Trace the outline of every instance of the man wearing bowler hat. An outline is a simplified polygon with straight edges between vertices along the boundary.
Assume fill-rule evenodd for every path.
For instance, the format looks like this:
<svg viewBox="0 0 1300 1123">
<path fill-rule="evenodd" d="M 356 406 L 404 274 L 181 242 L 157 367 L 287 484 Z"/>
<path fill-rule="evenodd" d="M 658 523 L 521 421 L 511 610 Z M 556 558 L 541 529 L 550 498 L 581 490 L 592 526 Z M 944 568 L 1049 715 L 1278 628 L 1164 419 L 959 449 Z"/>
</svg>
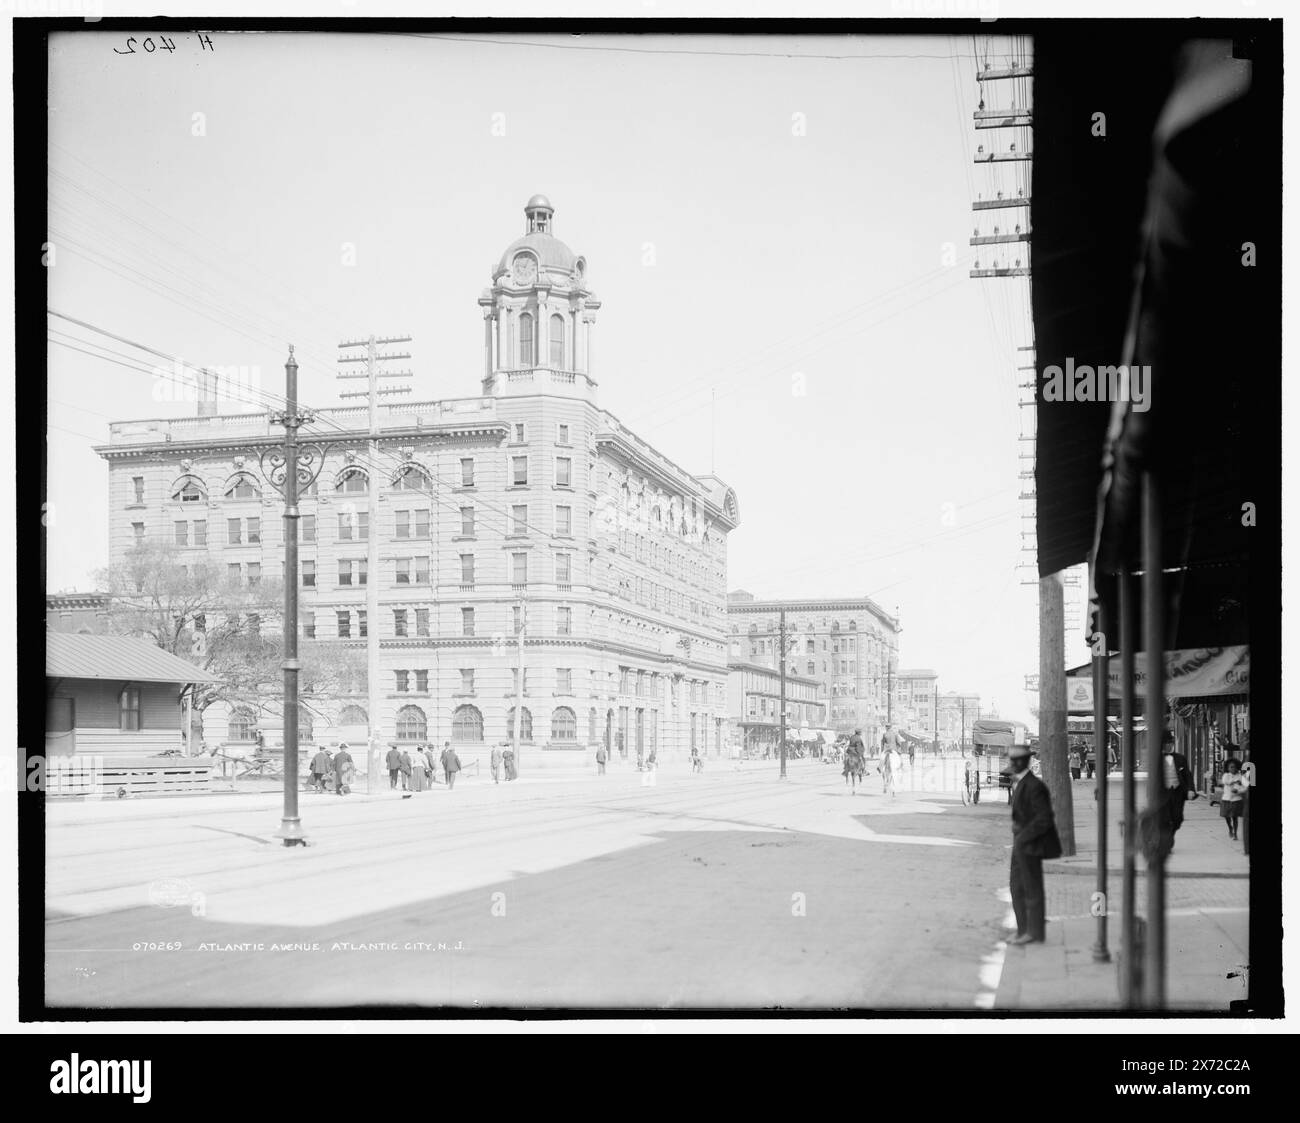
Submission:
<svg viewBox="0 0 1300 1123">
<path fill-rule="evenodd" d="M 1013 841 L 1010 868 L 1010 890 L 1018 934 L 1009 943 L 1020 945 L 1045 942 L 1045 893 L 1042 860 L 1061 857 L 1062 849 L 1055 825 L 1050 795 L 1046 785 L 1030 769 L 1031 750 L 1026 745 L 1013 745 L 1009 751 L 1009 767 L 1013 785 L 1011 799 Z"/>
</svg>

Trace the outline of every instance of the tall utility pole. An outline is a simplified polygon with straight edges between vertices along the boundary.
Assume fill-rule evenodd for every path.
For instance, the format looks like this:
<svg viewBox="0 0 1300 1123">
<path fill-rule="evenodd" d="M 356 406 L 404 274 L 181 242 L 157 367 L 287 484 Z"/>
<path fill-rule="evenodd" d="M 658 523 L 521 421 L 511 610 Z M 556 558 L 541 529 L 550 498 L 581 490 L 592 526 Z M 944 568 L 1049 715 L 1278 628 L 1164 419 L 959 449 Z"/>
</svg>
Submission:
<svg viewBox="0 0 1300 1123">
<path fill-rule="evenodd" d="M 960 746 L 961 752 L 964 756 L 966 746 L 965 741 L 966 720 L 965 713 L 965 697 L 959 697 L 961 712 L 961 737 Z"/>
<path fill-rule="evenodd" d="M 513 743 L 516 769 L 518 769 L 521 750 L 521 724 L 526 674 L 525 653 L 526 603 L 522 592 L 517 607 L 519 615 L 517 631 L 517 676 L 513 728 Z"/>
<path fill-rule="evenodd" d="M 1064 590 L 1062 574 L 1058 572 L 1041 578 L 1039 590 L 1040 622 L 1040 675 L 1039 752 L 1043 779 L 1049 790 L 1064 857 L 1075 855 L 1072 783 L 1068 768 L 1067 708 L 1064 643 Z M 1097 760 L 1099 767 L 1104 759 L 1099 751 Z"/>
<path fill-rule="evenodd" d="M 786 653 L 786 614 L 783 608 L 779 616 L 779 641 L 780 687 L 780 778 L 784 779 L 787 775 L 786 766 L 786 667 L 785 663 Z"/>
<path fill-rule="evenodd" d="M 341 379 L 366 379 L 367 390 L 339 394 L 342 399 L 366 397 L 368 401 L 370 486 L 368 492 L 367 563 L 367 645 L 368 729 L 367 776 L 368 792 L 378 791 L 380 744 L 382 735 L 379 715 L 381 703 L 380 698 L 379 517 L 378 402 L 380 396 L 411 393 L 409 386 L 379 389 L 380 378 L 409 378 L 411 371 L 379 372 L 378 362 L 412 357 L 409 353 L 379 354 L 377 348 L 382 345 L 410 342 L 411 337 L 392 337 L 378 340 L 373 335 L 364 341 L 349 341 L 338 344 L 340 350 L 365 346 L 365 355 L 340 357 L 339 363 L 366 363 L 366 373 L 345 373 L 337 376 Z"/>
<path fill-rule="evenodd" d="M 287 846 L 302 845 L 306 842 L 298 812 L 298 733 L 299 719 L 298 600 L 299 567 L 298 554 L 299 486 L 309 486 L 320 472 L 324 459 L 324 446 L 315 444 L 301 451 L 298 441 L 298 427 L 313 420 L 310 412 L 299 413 L 297 406 L 297 365 L 291 344 L 286 365 L 285 411 L 271 414 L 271 423 L 284 425 L 285 435 L 283 446 L 263 449 L 258 454 L 263 475 L 284 497 L 285 581 L 283 685 L 284 801 L 282 823 L 276 834 Z"/>
</svg>

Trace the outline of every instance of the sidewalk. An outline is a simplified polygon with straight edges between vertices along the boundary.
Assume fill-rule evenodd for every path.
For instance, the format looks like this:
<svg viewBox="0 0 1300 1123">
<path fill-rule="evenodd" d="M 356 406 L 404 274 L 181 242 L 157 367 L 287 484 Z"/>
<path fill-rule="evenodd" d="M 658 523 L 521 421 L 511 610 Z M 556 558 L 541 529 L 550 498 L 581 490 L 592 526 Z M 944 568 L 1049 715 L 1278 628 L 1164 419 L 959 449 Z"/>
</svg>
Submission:
<svg viewBox="0 0 1300 1123">
<path fill-rule="evenodd" d="M 1122 953 L 1120 903 L 1123 841 L 1119 831 L 1120 783 L 1112 779 L 1109 789 L 1107 888 L 1109 911 L 1107 933 L 1110 961 L 1097 963 L 1092 956 L 1099 925 L 1091 911 L 1096 872 L 1096 821 L 1093 782 L 1078 782 L 1073 793 L 1077 855 L 1044 864 L 1048 920 L 1046 944 L 1007 948 L 994 1008 L 1026 1010 L 1118 1010 L 1119 970 Z M 1228 977 L 1241 970 L 1248 961 L 1249 903 L 1249 860 L 1228 837 L 1224 822 L 1204 797 L 1187 805 L 1185 821 L 1166 867 L 1167 999 L 1169 1009 L 1228 1012 L 1230 1002 L 1246 996 L 1244 977 Z M 1147 888 L 1144 858 L 1136 857 L 1136 914 L 1146 916 Z M 1138 808 L 1142 808 L 1144 792 L 1138 791 Z"/>
</svg>

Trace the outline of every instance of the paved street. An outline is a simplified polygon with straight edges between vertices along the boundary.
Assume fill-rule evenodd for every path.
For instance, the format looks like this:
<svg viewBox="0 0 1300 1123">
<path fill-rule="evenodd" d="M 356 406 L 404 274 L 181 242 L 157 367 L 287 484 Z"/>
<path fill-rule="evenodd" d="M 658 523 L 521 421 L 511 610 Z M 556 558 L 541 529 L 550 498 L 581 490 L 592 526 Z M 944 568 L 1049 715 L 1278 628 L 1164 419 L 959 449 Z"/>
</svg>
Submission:
<svg viewBox="0 0 1300 1123">
<path fill-rule="evenodd" d="M 665 767 L 650 786 L 624 764 L 603 778 L 526 776 L 513 786 L 479 780 L 412 796 L 343 797 L 303 795 L 302 814 L 312 846 L 286 849 L 273 839 L 279 800 L 269 794 L 50 805 L 47 820 L 47 1001 L 53 1006 L 313 1005 L 755 1007 L 988 1007 L 996 990 L 1005 896 L 1007 823 L 1004 803 L 965 808 L 952 796 L 919 790 L 887 800 L 874 777 L 866 792 L 850 796 L 835 767 L 799 761 L 782 784 L 773 763 L 711 763 L 703 776 Z"/>
</svg>

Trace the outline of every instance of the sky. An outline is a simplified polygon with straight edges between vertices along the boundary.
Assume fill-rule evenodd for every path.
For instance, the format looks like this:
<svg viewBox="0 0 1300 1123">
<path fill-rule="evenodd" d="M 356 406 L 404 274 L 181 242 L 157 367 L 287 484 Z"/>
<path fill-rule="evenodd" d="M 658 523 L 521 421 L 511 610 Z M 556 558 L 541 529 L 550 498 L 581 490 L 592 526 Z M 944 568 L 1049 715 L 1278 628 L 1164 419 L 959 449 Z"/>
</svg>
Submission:
<svg viewBox="0 0 1300 1123">
<path fill-rule="evenodd" d="M 902 619 L 901 665 L 936 669 L 940 689 L 978 693 L 1007 717 L 1028 718 L 1023 676 L 1037 672 L 1036 597 L 1021 555 L 1019 348 L 1031 343 L 1026 280 L 971 280 L 972 198 L 1017 181 L 975 166 L 976 53 L 986 46 L 967 37 L 519 36 L 472 42 L 453 36 L 212 33 L 210 45 L 184 34 L 150 52 L 119 31 L 54 36 L 50 64 L 50 308 L 199 365 L 256 368 L 263 390 L 281 392 L 286 343 L 296 344 L 305 403 L 337 405 L 336 343 L 369 335 L 409 335 L 417 400 L 478 395 L 484 331 L 476 302 L 505 246 L 524 231 L 523 203 L 539 191 L 555 204 L 554 233 L 588 259 L 590 283 L 602 302 L 594 343 L 598 403 L 692 473 L 716 472 L 738 492 L 741 525 L 729 538 L 729 585 L 760 597 L 869 596 Z M 157 400 L 153 377 L 106 358 L 142 360 L 140 352 L 53 316 L 49 320 L 49 589 L 88 589 L 107 560 L 107 465 L 91 448 L 107 441 L 109 421 L 193 413 L 193 406 Z M 1067 664 L 1088 658 L 1079 632 L 1067 637 Z"/>
</svg>

